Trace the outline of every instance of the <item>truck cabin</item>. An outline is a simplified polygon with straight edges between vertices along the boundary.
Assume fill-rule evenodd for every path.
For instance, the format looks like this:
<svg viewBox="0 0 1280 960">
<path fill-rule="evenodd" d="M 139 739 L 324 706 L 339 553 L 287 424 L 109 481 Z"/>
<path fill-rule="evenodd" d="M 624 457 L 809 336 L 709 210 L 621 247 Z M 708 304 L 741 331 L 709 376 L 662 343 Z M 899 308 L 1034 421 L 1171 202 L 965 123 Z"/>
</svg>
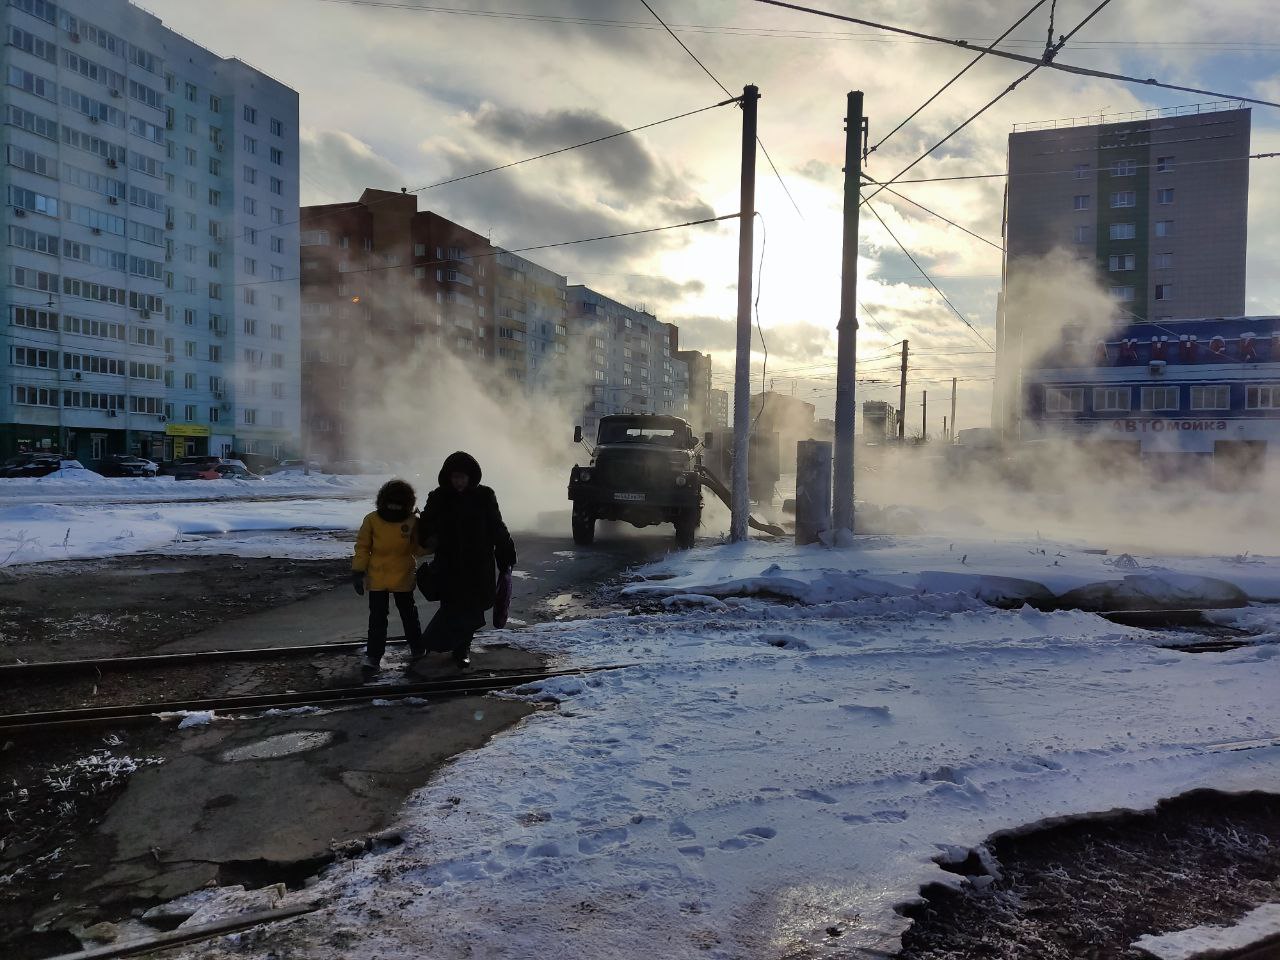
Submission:
<svg viewBox="0 0 1280 960">
<path fill-rule="evenodd" d="M 692 450 L 698 441 L 688 423 L 677 417 L 635 415 L 637 416 L 610 416 L 602 419 L 599 426 L 597 440 L 599 445 L 647 444 L 664 446 L 682 450 Z"/>
</svg>

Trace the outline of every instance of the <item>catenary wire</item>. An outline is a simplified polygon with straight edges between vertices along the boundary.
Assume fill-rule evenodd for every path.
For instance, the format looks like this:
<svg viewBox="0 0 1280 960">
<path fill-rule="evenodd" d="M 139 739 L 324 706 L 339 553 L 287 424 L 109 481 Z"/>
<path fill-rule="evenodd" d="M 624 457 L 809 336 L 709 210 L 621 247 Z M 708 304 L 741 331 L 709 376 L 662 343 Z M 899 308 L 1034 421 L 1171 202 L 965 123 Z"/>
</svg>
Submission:
<svg viewBox="0 0 1280 960">
<path fill-rule="evenodd" d="M 1044 66 L 1053 63 L 1051 58 L 1036 63 L 970 116 L 909 164 L 862 200 L 862 204 L 866 204 L 881 192 L 886 189 L 943 145 L 967 127 Z M 1055 47 L 1055 54 L 1072 37 L 1109 4 L 1112 0 L 1101 0 L 1072 30 L 1063 36 Z"/>
<path fill-rule="evenodd" d="M 916 109 L 876 143 L 867 150 L 868 155 L 874 152 L 917 116 L 927 108 L 988 54 L 994 47 L 1006 38 L 1049 0 L 1038 0 L 1035 4 L 997 38 L 984 48 L 975 57 Z M 1052 11 L 1050 21 L 1050 36 L 1052 33 Z"/>
<path fill-rule="evenodd" d="M 705 65 L 666 23 L 646 0 L 640 0 L 644 6 L 663 28 L 727 96 L 734 96 L 729 90 Z M 756 141 L 788 199 L 795 209 L 798 216 L 803 220 L 804 215 L 759 135 L 757 134 Z"/>
<path fill-rule="evenodd" d="M 881 186 L 889 193 L 907 202 L 951 226 L 1004 253 L 1005 247 L 951 220 L 947 217 L 890 187 L 886 184 L 882 184 L 864 172 L 861 176 L 870 183 Z"/>
<path fill-rule="evenodd" d="M 902 251 L 915 266 L 952 311 L 973 333 L 979 340 L 991 350 L 995 349 L 976 328 L 952 303 L 910 252 L 905 247 L 873 206 L 868 203 L 867 206 Z"/>
<path fill-rule="evenodd" d="M 1033 176 L 1048 176 L 1072 174 L 1075 170 L 1054 170 L 1052 171 L 1029 171 L 1017 173 L 1004 172 L 996 173 L 959 175 L 919 178 L 909 178 L 896 181 L 897 186 L 915 184 L 987 179 L 1009 179 Z M 1178 161 L 1176 167 L 1207 164 L 1237 162 L 1260 159 L 1270 159 L 1280 157 L 1280 152 L 1265 152 L 1239 157 Z M 1157 163 L 1134 164 L 1134 169 L 1155 169 Z"/>
<path fill-rule="evenodd" d="M 1036 65 L 1069 73 L 1173 90 L 1229 100 L 1240 100 L 1265 106 L 1280 107 L 1280 102 L 1225 93 L 1163 82 L 1153 78 L 1142 79 L 1129 76 L 1060 62 L 1055 59 L 1047 63 L 1043 59 L 992 48 L 989 55 Z M 968 50 L 973 48 L 969 41 L 943 37 L 886 24 L 836 13 L 781 0 L 754 0 L 754 2 L 818 16 L 853 23 Z"/>
</svg>

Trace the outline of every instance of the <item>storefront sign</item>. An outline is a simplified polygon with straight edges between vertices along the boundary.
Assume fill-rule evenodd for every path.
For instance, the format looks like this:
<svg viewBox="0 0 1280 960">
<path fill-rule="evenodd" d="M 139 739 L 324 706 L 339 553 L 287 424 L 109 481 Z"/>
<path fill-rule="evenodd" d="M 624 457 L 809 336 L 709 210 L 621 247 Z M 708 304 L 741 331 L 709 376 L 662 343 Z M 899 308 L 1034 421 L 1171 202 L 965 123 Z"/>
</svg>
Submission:
<svg viewBox="0 0 1280 960">
<path fill-rule="evenodd" d="M 1194 431 L 1225 431 L 1227 427 L 1227 420 L 1188 420 L 1166 419 L 1124 419 L 1112 421 L 1112 430 L 1117 432 L 1136 433 L 1148 433 Z"/>
<path fill-rule="evenodd" d="M 211 434 L 211 427 L 203 425 L 166 423 L 165 432 L 167 436 L 176 437 L 209 437 Z"/>
</svg>

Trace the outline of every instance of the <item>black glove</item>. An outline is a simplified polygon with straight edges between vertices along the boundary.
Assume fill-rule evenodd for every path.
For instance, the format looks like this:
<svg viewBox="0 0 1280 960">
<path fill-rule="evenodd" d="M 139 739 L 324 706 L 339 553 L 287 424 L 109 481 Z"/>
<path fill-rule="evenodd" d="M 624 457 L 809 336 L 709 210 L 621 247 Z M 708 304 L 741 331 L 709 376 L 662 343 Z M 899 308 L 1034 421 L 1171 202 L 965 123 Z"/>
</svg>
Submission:
<svg viewBox="0 0 1280 960">
<path fill-rule="evenodd" d="M 365 595 L 365 571 L 352 571 L 352 584 L 357 595 L 361 596 Z"/>
</svg>

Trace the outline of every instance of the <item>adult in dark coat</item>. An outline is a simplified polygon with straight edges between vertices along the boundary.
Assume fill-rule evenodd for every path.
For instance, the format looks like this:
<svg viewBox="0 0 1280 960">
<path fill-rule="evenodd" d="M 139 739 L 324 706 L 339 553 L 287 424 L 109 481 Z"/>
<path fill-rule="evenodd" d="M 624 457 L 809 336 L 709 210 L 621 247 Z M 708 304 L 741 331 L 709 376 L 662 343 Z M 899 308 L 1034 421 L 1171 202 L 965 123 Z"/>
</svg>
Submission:
<svg viewBox="0 0 1280 960">
<path fill-rule="evenodd" d="M 435 556 L 420 576 L 420 584 L 429 585 L 430 593 L 438 596 L 441 605 L 424 632 L 420 645 L 411 651 L 415 659 L 431 650 L 451 652 L 457 667 L 468 667 L 470 646 L 475 631 L 485 624 L 484 612 L 493 607 L 497 583 L 497 570 L 513 569 L 517 559 L 514 542 L 503 520 L 494 491 L 481 483 L 481 467 L 473 456 L 459 450 L 445 460 L 438 477 L 439 486 L 429 494 L 419 520 L 417 531 L 421 545 Z"/>
</svg>

